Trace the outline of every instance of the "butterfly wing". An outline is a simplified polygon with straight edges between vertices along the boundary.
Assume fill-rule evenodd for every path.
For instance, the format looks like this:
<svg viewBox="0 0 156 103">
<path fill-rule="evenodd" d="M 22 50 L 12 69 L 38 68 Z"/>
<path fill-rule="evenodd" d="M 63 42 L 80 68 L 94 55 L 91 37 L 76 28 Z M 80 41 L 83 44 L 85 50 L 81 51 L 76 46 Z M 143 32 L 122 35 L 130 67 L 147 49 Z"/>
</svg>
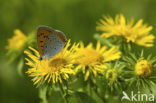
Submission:
<svg viewBox="0 0 156 103">
<path fill-rule="evenodd" d="M 37 38 L 38 50 L 41 57 L 42 58 L 44 54 L 44 50 L 46 41 L 48 36 L 54 32 L 54 30 L 53 29 L 46 26 L 40 26 L 39 28 L 38 26 L 37 33 Z"/>
<path fill-rule="evenodd" d="M 49 35 L 48 35 L 47 39 L 45 43 L 44 51 L 43 55 L 44 54 L 43 58 L 45 59 L 49 59 L 51 57 L 55 55 L 62 50 L 62 49 L 65 45 L 67 41 L 66 37 L 61 31 L 57 30 L 56 30 L 53 32 Z"/>
</svg>

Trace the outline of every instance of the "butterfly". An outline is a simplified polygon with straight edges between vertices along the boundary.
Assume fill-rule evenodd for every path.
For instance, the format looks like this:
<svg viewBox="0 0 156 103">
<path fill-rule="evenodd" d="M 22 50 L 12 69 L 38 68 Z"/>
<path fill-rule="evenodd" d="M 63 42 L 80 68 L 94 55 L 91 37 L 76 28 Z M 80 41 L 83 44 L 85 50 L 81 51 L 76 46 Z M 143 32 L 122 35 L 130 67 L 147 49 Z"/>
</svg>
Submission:
<svg viewBox="0 0 156 103">
<path fill-rule="evenodd" d="M 37 43 L 38 49 L 40 56 L 40 60 L 44 59 L 48 59 L 60 52 L 64 47 L 67 41 L 67 39 L 63 32 L 62 32 L 58 30 L 54 30 L 54 29 L 47 26 L 39 26 L 37 30 Z"/>
</svg>

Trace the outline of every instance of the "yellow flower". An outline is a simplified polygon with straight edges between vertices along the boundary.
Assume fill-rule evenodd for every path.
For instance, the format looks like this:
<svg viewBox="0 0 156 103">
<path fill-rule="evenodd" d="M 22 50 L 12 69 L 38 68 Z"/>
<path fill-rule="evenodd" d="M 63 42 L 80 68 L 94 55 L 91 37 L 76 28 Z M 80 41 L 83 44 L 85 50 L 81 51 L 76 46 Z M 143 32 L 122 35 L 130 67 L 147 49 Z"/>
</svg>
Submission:
<svg viewBox="0 0 156 103">
<path fill-rule="evenodd" d="M 108 70 L 107 70 L 106 74 L 106 78 L 111 84 L 115 82 L 117 79 L 117 71 L 114 69 L 110 69 Z"/>
<path fill-rule="evenodd" d="M 148 61 L 143 59 L 144 60 L 139 60 L 136 65 L 135 67 L 136 71 L 136 74 L 140 76 L 147 77 L 151 75 L 152 71 L 151 65 Z"/>
<path fill-rule="evenodd" d="M 102 48 L 100 43 L 98 40 L 97 44 L 96 49 L 93 48 L 93 44 L 91 43 L 86 47 L 84 47 L 84 45 L 81 41 L 80 46 L 80 48 L 78 50 L 76 55 L 79 57 L 76 59 L 76 64 L 78 64 L 78 67 L 77 65 L 76 70 L 80 70 L 78 69 L 82 68 L 82 71 L 85 75 L 85 80 L 87 80 L 89 76 L 89 75 L 93 73 L 95 77 L 98 71 L 99 72 L 103 72 L 104 68 L 106 68 L 106 65 L 103 63 L 107 62 L 117 59 L 119 59 L 121 54 L 121 52 L 119 52 L 115 47 L 111 47 L 108 51 L 106 46 L 102 46 Z"/>
<path fill-rule="evenodd" d="M 117 15 L 116 15 L 115 19 L 114 19 L 110 17 L 105 17 L 104 15 L 104 20 L 102 19 L 100 19 L 100 23 L 98 23 L 98 27 L 97 25 L 96 29 L 103 32 L 101 36 L 102 37 L 107 37 L 105 38 L 112 36 L 120 36 L 125 38 L 127 42 L 132 42 L 142 46 L 148 47 L 152 47 L 153 46 L 154 38 L 155 38 L 154 35 L 150 34 L 151 29 L 152 31 L 152 26 L 148 26 L 145 24 L 143 24 L 143 20 L 141 19 L 135 24 L 134 25 L 134 21 L 133 19 L 128 21 L 126 21 L 125 17 L 121 14 Z"/>
<path fill-rule="evenodd" d="M 36 54 L 36 56 L 27 51 L 25 51 L 25 53 L 28 57 L 32 59 L 33 60 L 26 58 L 27 63 L 26 64 L 30 66 L 30 67 L 26 73 L 30 75 L 29 76 L 33 77 L 34 86 L 35 84 L 39 84 L 39 85 L 47 81 L 49 83 L 55 83 L 59 82 L 62 83 L 62 80 L 65 80 L 69 78 L 69 76 L 75 74 L 75 71 L 73 69 L 74 65 L 73 67 L 74 60 L 75 50 L 78 46 L 78 44 L 76 45 L 75 43 L 68 51 L 67 49 L 69 48 L 70 44 L 70 40 L 69 40 L 65 47 L 61 52 L 56 55 L 52 57 L 48 60 L 42 60 L 40 61 L 38 57 L 40 57 L 38 51 L 30 47 L 28 48 L 31 50 Z"/>
<path fill-rule="evenodd" d="M 15 29 L 17 30 L 14 30 L 14 34 L 16 34 L 10 39 L 8 39 L 8 43 L 9 43 L 6 47 L 6 49 L 11 50 L 18 50 L 22 48 L 23 48 L 23 47 L 25 44 L 27 40 L 27 36 L 22 33 L 19 29 Z"/>
</svg>

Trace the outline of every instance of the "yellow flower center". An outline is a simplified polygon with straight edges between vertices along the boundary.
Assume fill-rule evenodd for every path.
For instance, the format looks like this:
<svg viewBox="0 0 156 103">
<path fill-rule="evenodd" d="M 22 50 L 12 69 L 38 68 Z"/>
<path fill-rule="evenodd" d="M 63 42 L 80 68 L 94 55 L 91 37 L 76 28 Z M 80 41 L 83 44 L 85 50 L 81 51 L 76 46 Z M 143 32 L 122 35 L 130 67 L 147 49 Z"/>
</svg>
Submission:
<svg viewBox="0 0 156 103">
<path fill-rule="evenodd" d="M 67 61 L 65 59 L 56 57 L 55 59 L 55 57 L 50 60 L 45 60 L 39 61 L 37 68 L 38 70 L 42 71 L 43 75 L 45 73 L 53 73 L 61 71 L 61 69 L 65 67 L 67 65 Z"/>
<path fill-rule="evenodd" d="M 110 81 L 110 82 L 114 82 L 117 78 L 117 72 L 113 69 L 109 69 L 106 74 L 106 79 Z"/>
<path fill-rule="evenodd" d="M 93 63 L 93 65 L 100 62 L 101 64 L 103 60 L 104 59 L 102 55 L 95 50 L 90 48 L 85 48 L 81 50 L 78 52 L 78 54 L 80 58 L 77 59 L 77 62 L 80 64 L 88 65 L 92 65 Z"/>
<path fill-rule="evenodd" d="M 134 34 L 132 29 L 132 28 L 127 25 L 117 25 L 119 26 L 115 26 L 115 34 L 117 34 L 117 35 L 125 37 L 127 40 L 127 42 L 131 42 L 129 41 L 134 42 L 135 42 L 136 36 L 137 35 L 132 35 L 137 33 L 136 32 L 135 30 L 135 32 Z"/>
<path fill-rule="evenodd" d="M 57 59 L 53 59 L 49 62 L 49 66 L 53 68 L 55 68 L 54 72 L 55 71 L 58 71 L 59 70 L 67 64 L 67 61 L 65 59 L 61 58 L 55 58 Z"/>
<path fill-rule="evenodd" d="M 139 61 L 138 61 L 135 68 L 136 70 L 136 74 L 140 76 L 147 77 L 151 75 L 152 71 L 151 64 L 146 60 L 141 60 Z"/>
</svg>

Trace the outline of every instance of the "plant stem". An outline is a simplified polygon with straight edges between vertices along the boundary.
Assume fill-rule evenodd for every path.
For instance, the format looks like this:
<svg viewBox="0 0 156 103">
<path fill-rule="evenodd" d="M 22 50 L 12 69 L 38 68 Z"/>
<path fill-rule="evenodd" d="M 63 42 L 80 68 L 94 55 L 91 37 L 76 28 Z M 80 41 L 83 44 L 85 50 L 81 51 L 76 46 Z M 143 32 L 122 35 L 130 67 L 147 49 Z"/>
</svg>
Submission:
<svg viewBox="0 0 156 103">
<path fill-rule="evenodd" d="M 47 98 L 47 94 L 46 96 L 47 92 L 47 87 L 42 87 L 44 88 L 40 88 L 39 91 L 39 96 L 42 101 L 42 103 L 48 103 Z"/>
<path fill-rule="evenodd" d="M 94 81 L 90 81 L 92 82 L 94 86 L 93 89 L 96 94 L 99 98 L 101 98 L 104 103 L 107 103 L 107 101 L 105 97 L 100 95 L 100 94 L 97 89 L 98 89 L 98 87 Z"/>
<path fill-rule="evenodd" d="M 90 96 L 92 96 L 92 92 L 91 83 L 91 81 L 92 83 L 91 78 L 89 78 L 88 88 L 88 92 Z"/>
<path fill-rule="evenodd" d="M 59 82 L 60 91 L 63 98 L 65 102 L 65 103 L 69 103 L 68 100 L 66 96 L 66 94 L 61 84 Z"/>
</svg>

